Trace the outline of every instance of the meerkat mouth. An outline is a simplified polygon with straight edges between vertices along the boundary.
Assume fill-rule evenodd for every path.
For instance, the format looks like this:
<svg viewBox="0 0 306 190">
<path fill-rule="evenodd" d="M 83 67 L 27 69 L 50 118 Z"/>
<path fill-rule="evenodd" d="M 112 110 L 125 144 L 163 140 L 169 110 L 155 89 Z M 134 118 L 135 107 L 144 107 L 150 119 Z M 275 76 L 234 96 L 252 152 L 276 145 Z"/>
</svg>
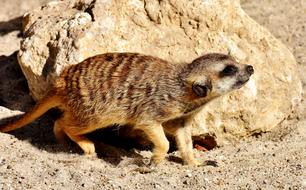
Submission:
<svg viewBox="0 0 306 190">
<path fill-rule="evenodd" d="M 236 88 L 240 88 L 241 87 L 250 80 L 249 79 L 248 77 L 247 79 L 243 80 L 239 80 L 235 83 L 234 87 Z"/>
</svg>

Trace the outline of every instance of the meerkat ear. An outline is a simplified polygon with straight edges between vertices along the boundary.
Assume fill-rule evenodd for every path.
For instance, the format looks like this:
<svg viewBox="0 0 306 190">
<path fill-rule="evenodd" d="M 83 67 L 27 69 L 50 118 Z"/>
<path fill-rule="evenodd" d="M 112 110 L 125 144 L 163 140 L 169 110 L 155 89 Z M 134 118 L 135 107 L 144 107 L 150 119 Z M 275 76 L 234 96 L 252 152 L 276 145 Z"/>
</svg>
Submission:
<svg viewBox="0 0 306 190">
<path fill-rule="evenodd" d="M 201 85 L 203 84 L 199 84 L 195 83 L 192 85 L 192 90 L 197 96 L 202 97 L 206 97 L 208 94 L 210 90 L 211 92 L 212 86 L 212 85 L 210 81 L 206 82 L 208 83 Z"/>
</svg>

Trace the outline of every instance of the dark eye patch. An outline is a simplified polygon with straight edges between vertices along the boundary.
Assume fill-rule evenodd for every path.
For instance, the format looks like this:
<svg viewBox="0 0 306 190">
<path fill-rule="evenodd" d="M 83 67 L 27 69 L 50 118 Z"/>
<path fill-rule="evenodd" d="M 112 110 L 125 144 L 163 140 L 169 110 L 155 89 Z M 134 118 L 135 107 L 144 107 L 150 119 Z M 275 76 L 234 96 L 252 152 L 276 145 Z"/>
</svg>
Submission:
<svg viewBox="0 0 306 190">
<path fill-rule="evenodd" d="M 223 69 L 224 70 L 220 72 L 220 76 L 222 77 L 227 76 L 231 76 L 237 73 L 238 69 L 236 66 L 232 65 L 228 65 Z"/>
</svg>

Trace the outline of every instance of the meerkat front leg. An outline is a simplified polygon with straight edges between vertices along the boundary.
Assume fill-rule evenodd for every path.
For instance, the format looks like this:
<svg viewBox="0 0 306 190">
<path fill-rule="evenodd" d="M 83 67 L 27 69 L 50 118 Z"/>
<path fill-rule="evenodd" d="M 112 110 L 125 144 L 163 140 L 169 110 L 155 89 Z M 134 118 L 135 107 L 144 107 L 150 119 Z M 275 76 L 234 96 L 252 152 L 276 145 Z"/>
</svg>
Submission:
<svg viewBox="0 0 306 190">
<path fill-rule="evenodd" d="M 155 124 L 153 125 L 144 125 L 136 126 L 136 128 L 141 129 L 148 137 L 154 145 L 153 154 L 152 158 L 151 159 L 151 164 L 156 164 L 156 165 L 162 162 L 165 158 L 169 149 L 169 143 L 168 139 L 167 139 L 162 126 L 161 124 Z"/>
<path fill-rule="evenodd" d="M 197 161 L 194 156 L 193 150 L 193 146 L 191 130 L 191 124 L 189 118 L 181 118 L 179 119 L 174 120 L 167 122 L 166 122 L 164 126 L 166 131 L 175 137 L 176 143 L 184 164 L 191 165 L 201 165 L 201 162 Z"/>
<path fill-rule="evenodd" d="M 189 125 L 185 125 L 185 126 L 181 128 L 177 128 L 175 135 L 176 142 L 184 163 L 190 165 L 200 165 L 201 163 L 195 159 L 193 151 L 193 145 L 191 133 L 191 128 Z"/>
</svg>

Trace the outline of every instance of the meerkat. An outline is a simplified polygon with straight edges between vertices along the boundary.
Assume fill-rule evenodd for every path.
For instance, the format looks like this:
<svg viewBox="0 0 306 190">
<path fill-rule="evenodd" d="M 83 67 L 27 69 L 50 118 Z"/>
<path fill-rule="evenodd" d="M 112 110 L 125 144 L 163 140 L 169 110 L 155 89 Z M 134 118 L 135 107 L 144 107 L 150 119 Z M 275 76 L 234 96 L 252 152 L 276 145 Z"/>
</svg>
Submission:
<svg viewBox="0 0 306 190">
<path fill-rule="evenodd" d="M 194 158 L 191 131 L 191 121 L 193 116 L 199 109 L 212 100 L 241 87 L 248 81 L 254 70 L 251 65 L 240 64 L 231 57 L 227 55 L 214 53 L 201 56 L 190 63 L 180 64 L 171 63 L 156 57 L 134 53 L 105 53 L 87 59 L 78 64 L 69 66 L 64 69 L 45 97 L 40 100 L 32 110 L 26 113 L 18 120 L 9 124 L 0 126 L 0 132 L 7 132 L 21 127 L 33 121 L 50 109 L 56 107 L 63 111 L 63 115 L 54 122 L 54 133 L 57 140 L 62 141 L 67 136 L 81 147 L 85 154 L 95 154 L 95 144 L 83 135 L 95 130 L 116 124 L 121 125 L 129 125 L 141 130 L 145 133 L 154 146 L 151 163 L 158 164 L 164 160 L 169 149 L 169 142 L 164 134 L 169 134 L 174 136 L 184 164 L 195 165 L 201 164 Z"/>
</svg>

